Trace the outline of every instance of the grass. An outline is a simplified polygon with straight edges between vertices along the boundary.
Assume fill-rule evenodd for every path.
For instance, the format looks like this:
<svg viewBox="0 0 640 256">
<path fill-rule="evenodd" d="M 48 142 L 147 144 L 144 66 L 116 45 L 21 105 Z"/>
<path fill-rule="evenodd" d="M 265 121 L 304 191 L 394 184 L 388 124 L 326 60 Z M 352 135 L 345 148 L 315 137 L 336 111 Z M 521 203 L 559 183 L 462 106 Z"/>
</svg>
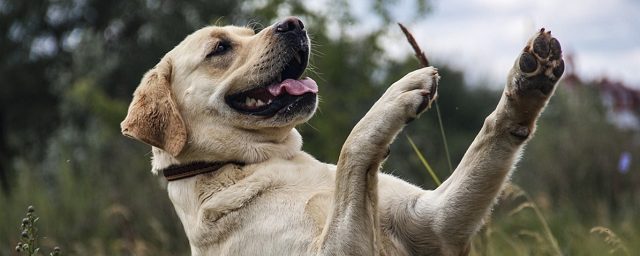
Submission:
<svg viewBox="0 0 640 256">
<path fill-rule="evenodd" d="M 38 212 L 38 246 L 44 251 L 52 251 L 57 246 L 62 249 L 62 255 L 90 255 L 94 256 L 143 255 L 189 255 L 189 245 L 180 222 L 165 192 L 154 176 L 142 171 L 116 172 L 107 173 L 103 170 L 97 170 L 97 166 L 92 167 L 81 166 L 77 169 L 69 167 L 75 162 L 71 161 L 68 168 L 64 167 L 57 168 L 55 175 L 51 176 L 28 164 L 18 172 L 11 195 L 0 194 L 0 204 L 3 208 L 0 215 L 0 255 L 13 256 L 22 255 L 14 248 L 21 240 L 22 226 L 18 223 L 24 218 L 23 211 L 32 204 Z M 63 159 L 61 167 L 68 163 Z"/>
<path fill-rule="evenodd" d="M 134 167 L 116 166 L 109 169 L 96 164 L 97 160 L 89 159 L 85 162 L 74 162 L 60 150 L 59 162 L 54 165 L 55 174 L 41 170 L 35 165 L 24 162 L 16 165 L 19 169 L 11 195 L 0 194 L 0 204 L 3 208 L 0 215 L 0 255 L 15 256 L 22 255 L 14 249 L 20 240 L 22 228 L 19 223 L 24 217 L 23 212 L 30 204 L 36 207 L 39 218 L 38 222 L 39 246 L 46 251 L 51 251 L 56 245 L 63 249 L 63 255 L 142 255 L 189 255 L 189 246 L 181 224 L 165 191 L 154 176 L 141 170 L 149 169 L 145 158 L 140 163 L 126 160 L 122 164 Z M 618 255 L 623 256 L 640 255 L 640 217 L 635 204 L 626 204 L 617 209 L 620 214 L 602 214 L 608 207 L 604 201 L 601 207 L 586 212 L 577 207 L 584 199 L 572 198 L 561 205 L 550 204 L 544 195 L 546 191 L 529 192 L 514 186 L 508 186 L 491 216 L 473 240 L 471 255 Z M 428 156 L 421 159 L 428 166 Z M 127 143 L 116 148 L 128 148 Z M 114 154 L 120 151 L 106 153 Z M 433 178 L 437 178 L 434 171 Z"/>
<path fill-rule="evenodd" d="M 637 225 L 629 224 L 629 220 L 613 223 L 609 227 L 599 226 L 590 227 L 578 221 L 581 216 L 566 209 L 545 209 L 537 205 L 532 197 L 526 197 L 515 187 L 510 186 L 502 197 L 491 218 L 486 220 L 486 226 L 474 237 L 471 256 L 489 255 L 608 255 L 625 256 L 640 255 L 640 249 L 636 241 L 640 241 Z M 143 229 L 152 233 L 143 234 L 136 228 L 132 226 L 129 236 L 118 232 L 99 234 L 91 233 L 83 234 L 77 230 L 83 229 L 76 224 L 86 221 L 93 221 L 97 230 L 107 230 L 121 225 L 116 218 L 106 218 L 99 216 L 86 216 L 75 219 L 43 210 L 38 223 L 44 227 L 40 232 L 44 249 L 50 250 L 54 244 L 59 246 L 64 250 L 63 255 L 188 255 L 188 243 L 182 239 L 185 235 L 180 232 L 169 232 L 165 226 L 172 223 L 162 223 L 156 220 L 153 225 L 144 225 Z M 21 236 L 20 215 L 15 214 L 24 211 L 17 208 L 10 208 L 13 218 L 9 220 L 3 217 L 0 221 L 3 228 L 0 241 L 0 255 L 21 255 L 14 249 Z M 108 210 L 110 216 L 115 217 L 127 215 L 132 220 L 139 220 L 144 223 L 139 213 L 132 213 L 128 206 L 122 205 Z M 40 209 L 49 208 L 54 202 L 48 203 L 44 201 L 35 206 Z M 59 230 L 50 226 L 57 222 L 67 227 L 66 230 Z M 165 243 L 178 243 L 180 248 L 168 249 Z M 158 239 L 152 232 L 157 232 L 165 239 Z M 144 213 L 144 217 L 151 218 L 153 214 Z M 69 209 L 66 211 L 80 211 L 80 209 Z M 558 241 L 557 246 L 551 241 Z"/>
<path fill-rule="evenodd" d="M 437 99 L 433 101 L 435 101 L 437 116 L 442 138 L 443 139 L 443 143 L 446 155 L 446 157 L 450 173 L 453 173 L 454 169 L 451 161 L 451 157 L 449 151 L 448 144 L 446 139 L 445 130 L 443 124 L 442 118 L 437 100 Z M 413 143 L 412 144 L 417 153 L 418 152 L 419 152 Z"/>
<path fill-rule="evenodd" d="M 425 167 L 436 184 L 438 186 L 442 185 L 441 184 L 441 183 L 437 176 L 423 156 L 411 138 L 408 134 L 405 134 L 409 142 L 419 158 Z"/>
<path fill-rule="evenodd" d="M 604 243 L 612 249 L 609 250 L 609 254 L 618 254 L 630 255 L 628 250 L 626 246 L 618 236 L 612 231 L 605 227 L 598 226 L 591 229 L 589 233 L 596 233 L 604 236 Z"/>
<path fill-rule="evenodd" d="M 97 173 L 82 173 L 60 167 L 54 178 L 44 177 L 42 173 L 26 169 L 18 173 L 12 196 L 0 195 L 0 205 L 4 206 L 0 214 L 0 255 L 21 255 L 15 249 L 16 244 L 21 241 L 22 226 L 18 223 L 24 218 L 23 212 L 31 203 L 38 210 L 39 246 L 48 252 L 58 245 L 65 255 L 188 255 L 189 247 L 181 225 L 166 194 L 154 177 L 145 172 L 119 172 L 113 179 Z M 631 214 L 597 216 L 592 212 L 579 212 L 575 206 L 568 204 L 560 207 L 546 203 L 545 197 L 540 194 L 529 194 L 517 186 L 509 185 L 484 227 L 474 238 L 471 255 L 618 255 L 623 256 L 640 255 L 640 220 L 633 205 L 627 205 L 619 211 Z M 84 172 L 89 172 L 89 168 L 83 167 Z"/>
<path fill-rule="evenodd" d="M 535 213 L 534 218 L 542 228 L 542 230 L 532 229 L 522 229 L 510 235 L 506 235 L 507 231 L 491 226 L 487 227 L 485 232 L 481 232 L 480 237 L 475 240 L 482 239 L 483 234 L 486 238 L 483 240 L 488 240 L 495 234 L 500 239 L 504 241 L 515 255 L 527 255 L 527 248 L 521 245 L 521 241 L 517 241 L 518 238 L 533 240 L 538 245 L 536 249 L 544 253 L 544 255 L 553 255 L 560 256 L 564 255 L 558 245 L 557 241 L 550 228 L 547 221 L 536 204 L 528 193 L 516 185 L 512 184 L 508 184 L 504 191 L 503 200 L 512 200 L 520 198 L 524 198 L 525 201 L 521 203 L 507 213 L 507 216 L 512 216 L 530 209 Z M 471 255 L 482 255 L 479 251 L 486 251 L 495 246 L 491 244 L 474 243 L 472 249 Z"/>
<path fill-rule="evenodd" d="M 640 246 L 635 241 L 640 241 L 639 234 L 640 226 L 628 223 L 638 223 L 636 218 L 626 219 L 619 221 L 610 221 L 620 229 L 626 230 L 629 236 L 625 240 L 618 236 L 612 229 L 602 226 L 596 226 L 589 228 L 579 221 L 586 219 L 571 209 L 548 209 L 545 215 L 532 196 L 519 186 L 510 183 L 507 184 L 499 201 L 491 216 L 486 219 L 485 226 L 481 229 L 472 242 L 470 256 L 493 255 L 553 255 L 557 256 L 572 255 L 618 255 L 623 256 L 640 255 Z M 422 163 L 437 185 L 441 184 L 440 180 L 407 133 L 407 138 Z M 559 244 L 558 240 L 563 240 L 567 244 Z M 629 243 L 633 243 L 633 248 L 628 247 Z"/>
<path fill-rule="evenodd" d="M 632 230 L 625 239 L 621 238 L 612 228 L 597 226 L 589 228 L 587 224 L 579 222 L 582 218 L 576 213 L 566 209 L 549 209 L 547 213 L 543 213 L 532 197 L 515 185 L 509 184 L 492 215 L 486 222 L 485 226 L 473 240 L 471 256 L 486 255 L 618 255 L 623 256 L 640 255 L 640 250 L 634 241 L 638 241 L 637 225 L 628 226 L 628 220 L 610 224 L 619 230 Z M 629 247 L 633 244 L 633 248 Z"/>
<path fill-rule="evenodd" d="M 114 151 L 102 150 L 88 153 L 85 161 L 76 160 L 70 153 L 77 153 L 77 146 L 71 147 L 74 151 L 55 149 L 54 163 L 47 165 L 38 165 L 25 161 L 16 163 L 16 177 L 11 195 L 0 194 L 0 206 L 4 207 L 0 214 L 0 255 L 15 256 L 22 255 L 14 249 L 21 240 L 22 227 L 19 223 L 24 217 L 24 211 L 30 204 L 36 207 L 39 218 L 38 225 L 38 246 L 45 251 L 52 251 L 55 246 L 62 248 L 64 255 L 141 255 L 189 255 L 189 246 L 181 224 L 166 193 L 156 178 L 145 171 L 149 169 L 147 159 L 136 155 L 128 160 L 101 165 L 99 159 L 105 155 L 131 154 L 120 151 L 137 146 L 125 140 L 111 139 L 108 143 L 116 145 Z M 492 213 L 474 239 L 471 255 L 614 255 L 627 256 L 640 254 L 640 218 L 635 204 L 621 204 L 617 209 L 617 214 L 608 212 L 612 208 L 605 202 L 590 211 L 580 210 L 585 198 L 570 198 L 559 204 L 548 203 L 547 195 L 552 193 L 546 190 L 537 190 L 533 193 L 514 186 L 509 186 Z M 428 166 L 428 155 L 420 160 Z M 432 178 L 438 178 L 431 168 Z M 81 137 L 82 141 L 92 141 Z"/>
</svg>

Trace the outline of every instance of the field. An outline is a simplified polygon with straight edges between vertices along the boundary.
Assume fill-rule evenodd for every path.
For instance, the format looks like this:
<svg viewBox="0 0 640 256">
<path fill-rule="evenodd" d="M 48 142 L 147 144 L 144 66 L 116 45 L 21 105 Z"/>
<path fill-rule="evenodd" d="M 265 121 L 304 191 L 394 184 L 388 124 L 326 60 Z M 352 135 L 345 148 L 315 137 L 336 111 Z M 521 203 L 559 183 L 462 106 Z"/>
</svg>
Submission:
<svg viewBox="0 0 640 256">
<path fill-rule="evenodd" d="M 192 0 L 104 1 L 62 0 L 0 0 L 0 82 L 0 186 L 0 256 L 21 255 L 14 249 L 21 239 L 22 221 L 30 205 L 35 207 L 41 255 L 48 255 L 57 245 L 64 255 L 189 255 L 189 246 L 182 227 L 164 188 L 166 181 L 149 173 L 150 146 L 122 136 L 120 129 L 133 93 L 143 75 L 188 34 L 207 25 L 245 25 L 257 31 L 286 16 L 295 15 L 303 20 L 312 42 L 310 66 L 305 74 L 319 83 L 319 110 L 310 121 L 297 127 L 304 139 L 303 150 L 324 162 L 335 163 L 347 134 L 391 83 L 419 67 L 391 11 L 398 1 L 384 0 L 365 1 L 370 7 L 366 16 L 376 21 L 373 29 L 359 14 L 350 12 L 359 1 L 337 0 L 323 10 L 310 9 L 304 0 L 197 1 Z M 473 241 L 471 255 L 640 255 L 640 127 L 619 125 L 621 119 L 640 122 L 639 92 L 617 81 L 614 77 L 580 78 L 569 60 L 573 57 L 566 51 L 567 68 L 549 105 L 538 121 L 538 129 L 526 149 L 493 213 Z M 383 170 L 427 189 L 436 189 L 435 175 L 442 181 L 448 177 L 481 127 L 485 118 L 495 107 L 502 92 L 501 85 L 488 84 L 480 79 L 468 82 L 463 71 L 451 66 L 443 56 L 427 56 L 440 75 L 438 109 L 432 109 L 410 124 L 393 144 Z M 426 0 L 416 0 L 401 22 L 418 33 L 425 29 L 414 24 L 429 18 L 433 2 Z M 411 138 L 432 169 L 431 175 L 407 138 Z M 396 48 L 407 49 L 405 56 L 388 56 Z M 556 35 L 563 44 L 571 35 Z M 430 42 L 418 42 L 426 51 Z"/>
</svg>

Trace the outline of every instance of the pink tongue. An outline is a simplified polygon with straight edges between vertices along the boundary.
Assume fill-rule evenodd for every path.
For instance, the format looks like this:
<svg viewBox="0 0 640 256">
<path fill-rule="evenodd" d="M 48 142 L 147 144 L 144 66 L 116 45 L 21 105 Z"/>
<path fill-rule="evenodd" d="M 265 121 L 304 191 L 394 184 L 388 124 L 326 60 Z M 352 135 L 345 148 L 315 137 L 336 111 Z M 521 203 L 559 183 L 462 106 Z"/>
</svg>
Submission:
<svg viewBox="0 0 640 256">
<path fill-rule="evenodd" d="M 318 92 L 318 87 L 315 81 L 308 77 L 300 80 L 287 79 L 280 83 L 276 83 L 268 86 L 268 89 L 271 95 L 276 96 L 280 95 L 284 89 L 288 93 L 292 95 L 298 96 L 307 93 L 314 93 L 314 94 Z"/>
</svg>

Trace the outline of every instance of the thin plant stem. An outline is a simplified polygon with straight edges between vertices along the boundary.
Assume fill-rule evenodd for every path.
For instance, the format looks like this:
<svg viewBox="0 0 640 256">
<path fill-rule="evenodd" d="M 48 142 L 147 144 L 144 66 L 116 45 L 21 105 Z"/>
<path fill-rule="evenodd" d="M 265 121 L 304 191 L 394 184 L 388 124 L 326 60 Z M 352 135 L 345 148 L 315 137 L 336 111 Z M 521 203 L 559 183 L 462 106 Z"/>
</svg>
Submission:
<svg viewBox="0 0 640 256">
<path fill-rule="evenodd" d="M 415 55 L 419 62 L 421 68 L 431 66 L 426 56 L 417 43 L 413 36 L 403 24 L 397 23 L 405 35 L 409 43 L 414 51 Z M 442 135 L 447 159 L 449 167 L 451 173 L 453 173 L 453 169 L 449 152 L 448 148 L 448 144 L 446 138 L 440 111 L 438 106 L 437 99 L 434 99 L 439 123 L 440 129 Z M 432 92 L 432 95 L 436 95 L 436 92 Z"/>
<path fill-rule="evenodd" d="M 553 248 L 556 252 L 556 255 L 562 256 L 563 254 L 557 242 L 557 241 L 553 235 L 547 222 L 542 213 L 533 199 L 527 192 L 518 186 L 514 184 L 509 185 L 512 186 L 518 190 L 519 190 L 526 199 L 530 204 L 530 208 L 532 208 L 543 226 L 544 229 L 547 237 Z"/>
<path fill-rule="evenodd" d="M 446 156 L 448 162 L 449 170 L 450 168 L 450 173 L 453 173 L 453 169 L 450 155 L 444 129 L 439 107 L 437 99 L 435 101 L 437 115 L 439 122 L 440 129 L 443 140 Z"/>
<path fill-rule="evenodd" d="M 409 135 L 405 133 L 406 136 L 411 145 L 422 162 L 432 177 L 435 182 L 436 182 L 437 186 L 439 186 L 442 184 L 441 183 L 437 176 L 420 152 L 417 147 L 412 140 Z"/>
</svg>

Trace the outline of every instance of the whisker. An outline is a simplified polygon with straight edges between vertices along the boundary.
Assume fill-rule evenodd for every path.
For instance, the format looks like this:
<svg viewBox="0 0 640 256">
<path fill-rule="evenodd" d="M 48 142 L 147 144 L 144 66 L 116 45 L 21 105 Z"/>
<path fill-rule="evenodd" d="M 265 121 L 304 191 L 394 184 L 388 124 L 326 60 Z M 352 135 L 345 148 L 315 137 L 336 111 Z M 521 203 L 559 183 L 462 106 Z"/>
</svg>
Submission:
<svg viewBox="0 0 640 256">
<path fill-rule="evenodd" d="M 258 33 L 257 32 L 264 29 L 264 25 L 263 25 L 258 21 L 252 19 L 247 23 L 247 27 L 251 28 L 254 32 Z M 257 30 L 256 27 L 259 27 Z"/>
<path fill-rule="evenodd" d="M 305 122 L 304 124 L 310 127 L 314 130 L 318 132 L 319 132 L 321 131 L 309 123 L 309 121 Z"/>
</svg>

